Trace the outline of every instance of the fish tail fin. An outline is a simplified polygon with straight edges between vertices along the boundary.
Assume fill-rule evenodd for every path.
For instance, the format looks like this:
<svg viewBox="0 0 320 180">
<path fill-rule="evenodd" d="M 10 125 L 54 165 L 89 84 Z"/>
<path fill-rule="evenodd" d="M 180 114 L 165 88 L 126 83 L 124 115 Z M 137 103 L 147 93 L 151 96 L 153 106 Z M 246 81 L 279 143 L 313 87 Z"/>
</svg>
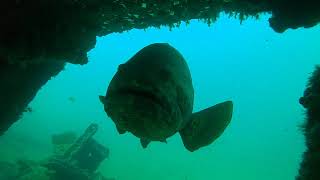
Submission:
<svg viewBox="0 0 320 180">
<path fill-rule="evenodd" d="M 198 112 L 192 114 L 191 119 L 185 127 L 180 131 L 180 135 L 182 139 L 184 145 L 188 150 L 192 152 L 202 147 L 206 146 L 210 144 L 220 136 L 224 131 L 230 122 L 232 117 L 233 105 L 232 101 L 225 101 L 227 102 L 220 103 L 208 108 Z"/>
</svg>

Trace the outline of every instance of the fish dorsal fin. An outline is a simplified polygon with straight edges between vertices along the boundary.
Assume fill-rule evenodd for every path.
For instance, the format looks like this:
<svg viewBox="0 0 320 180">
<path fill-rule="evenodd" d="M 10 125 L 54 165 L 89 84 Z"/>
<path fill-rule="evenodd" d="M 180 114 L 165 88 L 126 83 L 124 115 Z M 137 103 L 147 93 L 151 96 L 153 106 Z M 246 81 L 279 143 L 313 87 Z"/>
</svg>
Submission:
<svg viewBox="0 0 320 180">
<path fill-rule="evenodd" d="M 140 142 L 142 146 L 144 149 L 147 148 L 147 147 L 151 141 L 147 139 L 143 138 L 140 138 Z"/>
<path fill-rule="evenodd" d="M 198 112 L 192 114 L 191 119 L 188 123 L 180 132 L 181 137 L 184 145 L 188 150 L 192 152 L 202 147 L 206 146 L 210 144 L 222 134 L 230 122 L 232 117 L 233 105 L 232 101 L 227 101 L 213 106 Z"/>
</svg>

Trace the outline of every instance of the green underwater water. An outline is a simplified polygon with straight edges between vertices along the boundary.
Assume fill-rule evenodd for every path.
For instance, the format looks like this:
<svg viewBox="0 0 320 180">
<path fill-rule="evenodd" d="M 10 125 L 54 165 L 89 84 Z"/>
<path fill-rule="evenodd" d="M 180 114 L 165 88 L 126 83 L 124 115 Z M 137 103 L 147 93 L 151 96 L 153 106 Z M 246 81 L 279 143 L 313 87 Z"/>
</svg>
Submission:
<svg viewBox="0 0 320 180">
<path fill-rule="evenodd" d="M 95 137 L 101 143 L 110 149 L 110 157 L 104 161 L 100 168 L 102 173 L 117 180 L 202 180 L 210 179 L 223 180 L 241 179 L 246 180 L 291 180 L 296 176 L 302 153 L 305 149 L 303 136 L 299 127 L 304 121 L 304 111 L 297 101 L 304 91 L 307 79 L 320 59 L 319 42 L 320 27 L 305 29 L 289 30 L 282 34 L 275 33 L 268 25 L 268 16 L 263 16 L 260 20 L 249 19 L 240 24 L 238 20 L 223 16 L 210 27 L 201 21 L 195 20 L 188 25 L 183 24 L 178 28 L 170 30 L 164 27 L 160 29 L 152 28 L 145 30 L 132 30 L 121 34 L 117 33 L 98 38 L 96 47 L 89 52 L 89 63 L 83 66 L 68 64 L 65 69 L 42 88 L 30 105 L 34 112 L 26 112 L 20 121 L 12 126 L 4 136 L 0 137 L 1 159 L 10 161 L 20 158 L 40 160 L 52 154 L 51 135 L 71 130 L 81 134 L 90 123 L 95 122 L 99 124 L 99 130 Z M 156 42 L 167 42 L 181 52 L 188 64 L 191 72 L 195 93 L 194 112 L 226 100 L 234 100 L 234 113 L 231 123 L 222 136 L 211 145 L 191 153 L 185 149 L 179 135 L 168 138 L 168 144 L 153 141 L 147 149 L 142 149 L 139 140 L 130 134 L 119 135 L 113 123 L 106 115 L 98 97 L 105 94 L 107 87 L 119 64 L 126 61 L 143 47 Z"/>
</svg>

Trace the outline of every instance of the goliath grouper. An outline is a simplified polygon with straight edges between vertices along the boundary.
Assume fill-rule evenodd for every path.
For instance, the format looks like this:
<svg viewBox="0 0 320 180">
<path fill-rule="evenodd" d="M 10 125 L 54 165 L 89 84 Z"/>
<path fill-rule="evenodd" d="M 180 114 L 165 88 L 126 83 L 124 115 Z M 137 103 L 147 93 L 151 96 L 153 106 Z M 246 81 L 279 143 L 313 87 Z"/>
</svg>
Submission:
<svg viewBox="0 0 320 180">
<path fill-rule="evenodd" d="M 156 43 L 145 47 L 136 54 L 126 63 L 119 65 L 118 70 L 111 81 L 107 90 L 106 96 L 100 96 L 100 99 L 108 116 L 113 120 L 119 133 L 122 134 L 128 131 L 140 139 L 142 147 L 146 148 L 151 141 L 157 141 L 166 142 L 167 138 L 179 132 L 185 147 L 191 152 L 210 144 L 221 135 L 231 120 L 233 108 L 233 101 L 227 101 L 192 114 L 194 97 L 194 91 L 190 71 L 183 57 L 177 50 L 166 43 Z"/>
</svg>

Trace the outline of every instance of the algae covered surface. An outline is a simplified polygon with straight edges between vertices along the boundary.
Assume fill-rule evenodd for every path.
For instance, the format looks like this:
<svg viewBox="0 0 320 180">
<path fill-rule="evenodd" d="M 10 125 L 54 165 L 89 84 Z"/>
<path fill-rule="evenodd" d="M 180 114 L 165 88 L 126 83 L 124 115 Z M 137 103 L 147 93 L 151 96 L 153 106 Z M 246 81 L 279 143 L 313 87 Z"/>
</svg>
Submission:
<svg viewBox="0 0 320 180">
<path fill-rule="evenodd" d="M 97 123 L 100 127 L 94 138 L 110 150 L 109 158 L 105 159 L 98 170 L 107 177 L 111 177 L 117 180 L 155 179 L 168 180 L 202 180 L 209 179 L 232 180 L 236 179 L 257 180 L 279 180 L 292 179 L 296 177 L 305 147 L 301 126 L 304 120 L 304 109 L 299 103 L 309 76 L 319 62 L 320 52 L 318 47 L 320 27 L 318 26 L 308 29 L 289 30 L 282 34 L 275 33 L 268 25 L 268 15 L 261 16 L 258 20 L 249 18 L 240 24 L 238 20 L 222 15 L 215 24 L 209 27 L 206 22 L 194 20 L 187 24 L 183 23 L 177 28 L 149 28 L 145 30 L 134 29 L 124 33 L 114 33 L 104 37 L 97 38 L 97 44 L 88 54 L 89 63 L 83 66 L 68 64 L 63 71 L 49 81 L 37 94 L 29 106 L 32 110 L 24 113 L 21 120 L 14 124 L 0 139 L 0 161 L 12 162 L 21 158 L 41 162 L 53 153 L 54 148 L 51 142 L 52 135 L 71 131 L 79 135 L 92 123 Z M 234 103 L 234 113 L 230 125 L 217 141 L 210 145 L 192 153 L 184 149 L 179 134 L 167 139 L 168 143 L 152 142 L 146 150 L 141 147 L 139 140 L 129 134 L 119 135 L 110 118 L 106 116 L 98 95 L 104 94 L 119 64 L 124 63 L 143 47 L 156 42 L 168 43 L 177 49 L 184 57 L 190 69 L 195 93 L 194 112 L 225 100 L 232 99 Z"/>
</svg>

